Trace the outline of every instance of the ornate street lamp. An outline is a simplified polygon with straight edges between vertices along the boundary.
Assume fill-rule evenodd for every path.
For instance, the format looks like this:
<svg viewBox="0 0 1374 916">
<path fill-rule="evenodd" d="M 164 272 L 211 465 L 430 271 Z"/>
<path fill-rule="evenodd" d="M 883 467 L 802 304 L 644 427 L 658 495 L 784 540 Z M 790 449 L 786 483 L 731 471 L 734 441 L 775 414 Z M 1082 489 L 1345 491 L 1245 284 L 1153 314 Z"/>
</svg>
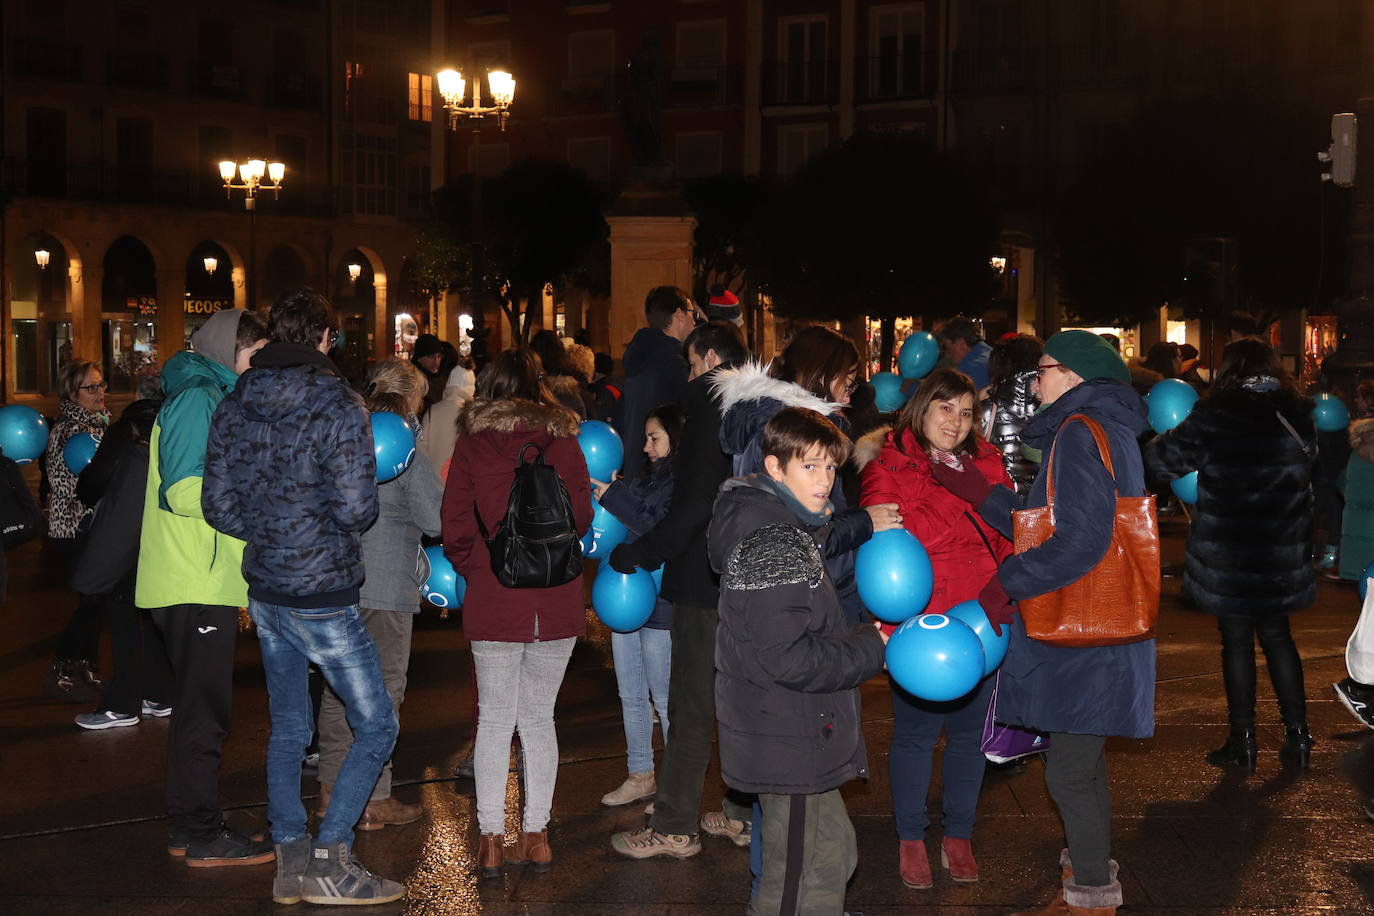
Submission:
<svg viewBox="0 0 1374 916">
<path fill-rule="evenodd" d="M 446 69 L 437 74 L 439 92 L 444 101 L 444 108 L 449 114 L 449 130 L 456 130 L 460 120 L 466 117 L 476 122 L 490 115 L 496 116 L 501 130 L 505 130 L 515 91 L 515 81 L 510 73 L 500 70 L 490 71 L 487 75 L 491 105 L 482 105 L 481 78 L 472 80 L 472 104 L 463 104 L 468 82 L 458 70 Z"/>
<path fill-rule="evenodd" d="M 50 252 L 45 249 L 38 249 L 34 251 L 35 263 L 40 270 L 45 270 L 50 262 Z"/>
<path fill-rule="evenodd" d="M 249 264 L 246 278 L 249 310 L 256 310 L 255 269 L 256 252 L 255 239 L 255 201 L 259 190 L 271 190 L 274 198 L 278 200 L 286 169 L 284 163 L 277 161 L 270 162 L 260 159 L 251 159 L 241 163 L 225 160 L 218 163 L 219 172 L 228 199 L 232 199 L 233 190 L 243 190 L 245 207 L 249 214 Z M 236 172 L 239 180 L 234 180 Z M 265 176 L 268 183 L 264 183 Z"/>
</svg>

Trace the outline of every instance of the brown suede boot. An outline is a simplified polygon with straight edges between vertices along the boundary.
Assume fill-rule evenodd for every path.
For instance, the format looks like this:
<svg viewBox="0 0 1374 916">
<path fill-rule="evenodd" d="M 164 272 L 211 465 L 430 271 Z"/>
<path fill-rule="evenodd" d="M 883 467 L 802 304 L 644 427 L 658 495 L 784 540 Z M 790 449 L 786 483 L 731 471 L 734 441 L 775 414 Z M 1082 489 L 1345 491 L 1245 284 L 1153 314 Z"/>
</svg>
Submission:
<svg viewBox="0 0 1374 916">
<path fill-rule="evenodd" d="M 387 826 L 395 826 L 413 823 L 423 817 L 424 807 L 420 804 L 406 804 L 392 796 L 382 799 L 374 799 L 369 801 L 356 826 L 356 830 L 365 831 L 379 830 Z"/>
<path fill-rule="evenodd" d="M 480 834 L 478 857 L 478 868 L 483 877 L 499 877 L 503 861 L 504 845 L 504 834 Z"/>
<path fill-rule="evenodd" d="M 1068 850 L 1063 848 L 1060 859 L 1061 871 L 1061 885 L 1054 899 L 1044 907 L 1033 911 L 1022 911 L 1011 916 L 1067 916 L 1069 908 L 1064 899 L 1064 885 L 1068 884 L 1073 879 L 1072 865 Z M 1112 862 L 1113 876 L 1115 876 L 1115 862 Z"/>
<path fill-rule="evenodd" d="M 548 837 L 548 830 L 546 828 L 537 832 L 521 832 L 515 846 L 506 852 L 505 863 L 511 865 L 530 865 L 535 872 L 542 872 L 549 869 L 553 859 Z"/>
</svg>

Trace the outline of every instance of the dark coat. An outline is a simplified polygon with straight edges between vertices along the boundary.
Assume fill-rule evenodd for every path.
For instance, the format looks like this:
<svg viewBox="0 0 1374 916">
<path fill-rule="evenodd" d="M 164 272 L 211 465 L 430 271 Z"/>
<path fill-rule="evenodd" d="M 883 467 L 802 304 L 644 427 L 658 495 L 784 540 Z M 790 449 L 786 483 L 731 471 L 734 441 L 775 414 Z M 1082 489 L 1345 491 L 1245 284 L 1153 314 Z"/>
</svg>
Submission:
<svg viewBox="0 0 1374 916">
<path fill-rule="evenodd" d="M 931 462 L 910 429 L 904 429 L 899 442 L 892 431 L 876 431 L 863 441 L 865 453 L 855 457 L 862 467 L 862 505 L 896 503 L 905 528 L 921 542 L 932 562 L 933 590 L 926 612 L 941 613 L 964 601 L 975 599 L 1011 550 L 1009 541 L 971 511 L 967 503 L 938 484 L 931 470 Z M 994 485 L 1012 486 L 997 449 L 980 439 L 976 458 L 965 462 Z M 875 437 L 881 443 L 876 455 L 867 461 Z"/>
<path fill-rule="evenodd" d="M 718 397 L 712 394 L 710 384 L 725 367 L 718 367 L 689 383 L 682 399 L 684 423 L 680 446 L 674 460 L 674 486 L 672 503 L 666 515 L 650 530 L 623 549 L 633 563 L 647 569 L 655 569 L 666 562 L 660 594 L 674 604 L 700 608 L 715 608 L 719 597 L 716 574 L 710 566 L 707 550 L 707 532 L 716 495 L 721 485 L 730 475 L 730 457 L 721 450 L 719 439 L 721 417 Z"/>
<path fill-rule="evenodd" d="M 636 478 L 622 478 L 610 484 L 599 500 L 604 509 L 626 526 L 631 536 L 627 541 L 631 542 L 653 528 L 666 514 L 671 504 L 673 489 L 672 458 L 665 458 L 653 463 L 648 473 Z M 645 626 L 657 629 L 671 628 L 672 604 L 659 595 L 656 601 L 653 613 Z"/>
<path fill-rule="evenodd" d="M 528 642 L 581 636 L 586 627 L 582 576 L 550 588 L 509 588 L 499 583 L 492 570 L 489 551 L 481 536 L 474 511 L 479 512 L 487 531 L 492 534 L 506 513 L 519 454 L 529 442 L 542 448 L 544 461 L 554 467 L 563 481 L 571 503 L 576 531 L 581 536 L 591 526 L 592 500 L 586 463 L 577 441 L 579 418 L 565 407 L 515 399 L 488 401 L 479 399 L 469 402 L 458 415 L 456 444 L 443 495 L 442 522 L 444 551 L 468 584 L 462 611 L 464 632 L 469 640 Z"/>
<path fill-rule="evenodd" d="M 1199 608 L 1220 616 L 1264 616 L 1289 613 L 1306 607 L 1315 600 L 1315 574 L 1312 564 L 1313 513 L 1312 474 L 1316 448 L 1311 401 L 1281 389 L 1262 392 L 1240 389 L 1218 390 L 1199 402 L 1183 422 L 1146 445 L 1145 458 L 1152 474 L 1166 482 L 1198 469 L 1198 499 L 1189 532 L 1183 591 Z M 1295 428 L 1301 443 L 1281 425 L 1279 413 Z"/>
<path fill-rule="evenodd" d="M 646 326 L 637 331 L 626 349 L 623 360 L 625 375 L 624 393 L 621 402 L 622 427 L 618 428 L 624 444 L 624 462 L 622 472 L 626 477 L 637 477 L 643 468 L 644 424 L 649 410 L 664 404 L 675 404 L 682 401 L 687 383 L 688 369 L 681 342 L 660 330 Z"/>
<path fill-rule="evenodd" d="M 1348 436 L 1352 452 L 1348 460 L 1341 484 L 1345 505 L 1343 515 L 1339 557 L 1339 573 L 1343 579 L 1359 581 L 1363 579 L 1366 568 L 1374 561 L 1374 419 L 1361 419 L 1350 422 Z"/>
<path fill-rule="evenodd" d="M 1136 436 L 1147 427 L 1144 403 L 1131 387 L 1102 378 L 1079 384 L 1030 420 L 1023 431 L 1023 441 L 1047 455 L 1024 504 L 1010 490 L 996 486 L 979 509 L 983 518 L 1011 539 L 1013 510 L 1046 505 L 1046 469 L 1051 446 L 1055 447 L 1056 533 L 1036 548 L 1006 558 L 998 575 L 1010 598 L 1021 599 L 1048 593 L 1078 580 L 1102 559 L 1110 542 L 1117 496 L 1140 496 L 1146 492 Z M 1154 734 L 1155 639 L 1122 645 L 1087 648 L 1055 647 L 1028 638 L 1019 616 L 1012 626 L 1010 645 L 1001 669 L 996 712 L 998 721 L 1044 731 L 1143 738 Z M 1078 421 L 1060 430 L 1068 416 L 1083 413 L 1102 424 L 1112 450 L 1116 479 L 1109 476 L 1088 428 Z"/>
<path fill-rule="evenodd" d="M 883 671 L 884 646 L 873 625 L 851 622 L 845 615 L 812 533 L 766 482 L 745 477 L 726 482 L 716 503 L 709 536 L 712 564 L 722 571 L 720 621 L 717 632 L 715 693 L 722 778 L 730 786 L 745 793 L 812 794 L 828 791 L 867 773 L 866 751 L 860 726 L 858 686 Z"/>
<path fill-rule="evenodd" d="M 378 516 L 378 498 L 370 418 L 360 397 L 350 389 L 327 356 L 307 345 L 273 342 L 259 351 L 233 391 L 215 409 L 206 450 L 202 503 L 205 520 L 216 529 L 246 542 L 242 567 L 251 599 L 303 609 L 357 604 L 364 575 L 360 535 Z"/>
<path fill-rule="evenodd" d="M 743 476 L 764 472 L 761 438 L 763 428 L 774 415 L 786 407 L 800 407 L 816 411 L 844 429 L 848 423 L 838 405 L 815 396 L 793 383 L 772 378 L 760 363 L 750 362 L 717 374 L 712 386 L 721 398 L 722 412 L 720 443 L 723 450 L 732 455 L 732 475 Z M 823 540 L 825 561 L 848 616 L 855 621 L 866 619 L 867 612 L 859 598 L 854 573 L 854 551 L 873 536 L 872 517 L 863 509 L 849 507 L 841 477 L 838 473 L 829 495 L 834 511 Z"/>
</svg>

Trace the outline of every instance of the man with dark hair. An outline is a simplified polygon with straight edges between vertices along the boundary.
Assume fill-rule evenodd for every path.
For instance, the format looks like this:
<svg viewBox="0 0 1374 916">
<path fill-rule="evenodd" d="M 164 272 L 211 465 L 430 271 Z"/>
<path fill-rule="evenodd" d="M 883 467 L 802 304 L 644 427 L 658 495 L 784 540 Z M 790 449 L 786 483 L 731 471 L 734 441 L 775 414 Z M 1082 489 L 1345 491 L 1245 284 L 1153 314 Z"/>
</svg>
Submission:
<svg viewBox="0 0 1374 916">
<path fill-rule="evenodd" d="M 201 496 L 212 415 L 248 367 L 249 360 L 265 343 L 265 328 L 256 314 L 232 309 L 215 312 L 191 337 L 193 349 L 176 352 L 162 369 L 161 382 L 166 398 L 151 432 L 134 604 L 147 610 L 164 637 L 174 679 L 167 750 L 166 801 L 172 824 L 167 851 L 195 868 L 266 863 L 274 859 L 271 844 L 251 839 L 224 825 L 218 786 L 222 744 L 230 723 L 238 608 L 247 603 L 247 587 L 240 568 L 244 542 L 214 530 L 202 514 Z M 170 711 L 144 702 L 143 716 L 165 716 Z"/>
<path fill-rule="evenodd" d="M 696 325 L 698 312 L 687 293 L 674 286 L 659 286 L 650 291 L 645 299 L 645 315 L 648 326 L 639 330 L 628 345 L 624 354 L 625 389 L 621 404 L 622 426 L 619 430 L 624 442 L 624 476 L 633 478 L 639 474 L 644 460 L 644 421 L 649 410 L 666 403 L 676 403 L 681 399 L 687 376 L 687 367 L 682 352 L 682 343 Z"/>
<path fill-rule="evenodd" d="M 945 356 L 956 369 L 970 377 L 980 392 L 989 386 L 987 363 L 991 348 L 983 339 L 976 324 L 970 319 L 959 317 L 946 322 L 935 334 Z"/>
<path fill-rule="evenodd" d="M 726 322 L 712 322 L 695 328 L 685 342 L 693 372 L 681 402 L 685 419 L 681 443 L 674 465 L 674 496 L 668 513 L 655 527 L 631 543 L 614 549 L 608 562 L 618 571 L 628 573 L 636 567 L 652 570 L 666 563 L 661 595 L 674 604 L 669 693 L 669 719 L 672 724 L 658 774 L 654 813 L 648 827 L 614 834 L 611 844 L 616 851 L 633 859 L 664 855 L 685 859 L 700 852 L 698 817 L 715 724 L 715 644 L 718 619 L 718 578 L 711 568 L 707 550 L 707 533 L 718 488 L 730 476 L 732 461 L 719 445 L 721 413 L 719 396 L 710 389 L 717 370 L 735 365 L 748 356 L 737 328 Z"/>
<path fill-rule="evenodd" d="M 286 294 L 269 314 L 269 344 L 253 358 L 252 368 L 213 416 L 201 504 L 207 521 L 219 530 L 248 542 L 242 569 L 248 582 L 248 608 L 257 628 L 269 694 L 272 727 L 267 756 L 268 812 L 278 865 L 272 898 L 278 903 L 373 904 L 400 899 L 404 886 L 372 875 L 350 854 L 354 827 L 393 748 L 399 726 L 382 677 L 378 652 L 357 608 L 363 574 L 360 535 L 375 519 L 379 508 L 369 413 L 326 356 L 337 336 L 329 301 L 311 289 Z M 314 663 L 344 705 L 354 737 L 313 844 L 308 832 L 306 812 L 300 797 L 300 764 L 313 731 L 307 668 Z"/>
</svg>

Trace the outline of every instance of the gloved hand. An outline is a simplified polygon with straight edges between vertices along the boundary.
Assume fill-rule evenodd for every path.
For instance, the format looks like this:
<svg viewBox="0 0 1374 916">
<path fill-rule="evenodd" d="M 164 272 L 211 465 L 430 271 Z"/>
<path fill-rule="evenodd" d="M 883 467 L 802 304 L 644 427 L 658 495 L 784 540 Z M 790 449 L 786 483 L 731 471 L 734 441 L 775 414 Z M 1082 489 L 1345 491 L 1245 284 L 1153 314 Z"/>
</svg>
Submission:
<svg viewBox="0 0 1374 916">
<path fill-rule="evenodd" d="M 995 572 L 980 592 L 978 598 L 979 603 L 984 610 L 991 624 L 994 634 L 1000 637 L 1002 633 L 1001 626 L 1008 626 L 1012 623 L 1017 610 L 1016 602 L 1008 596 Z"/>
<path fill-rule="evenodd" d="M 639 564 L 639 558 L 633 544 L 622 544 L 613 549 L 608 559 L 608 563 L 615 571 L 628 575 L 633 573 Z"/>
<path fill-rule="evenodd" d="M 932 462 L 932 473 L 938 483 L 957 496 L 976 508 L 985 500 L 992 486 L 977 469 L 957 470 L 939 462 Z"/>
</svg>

